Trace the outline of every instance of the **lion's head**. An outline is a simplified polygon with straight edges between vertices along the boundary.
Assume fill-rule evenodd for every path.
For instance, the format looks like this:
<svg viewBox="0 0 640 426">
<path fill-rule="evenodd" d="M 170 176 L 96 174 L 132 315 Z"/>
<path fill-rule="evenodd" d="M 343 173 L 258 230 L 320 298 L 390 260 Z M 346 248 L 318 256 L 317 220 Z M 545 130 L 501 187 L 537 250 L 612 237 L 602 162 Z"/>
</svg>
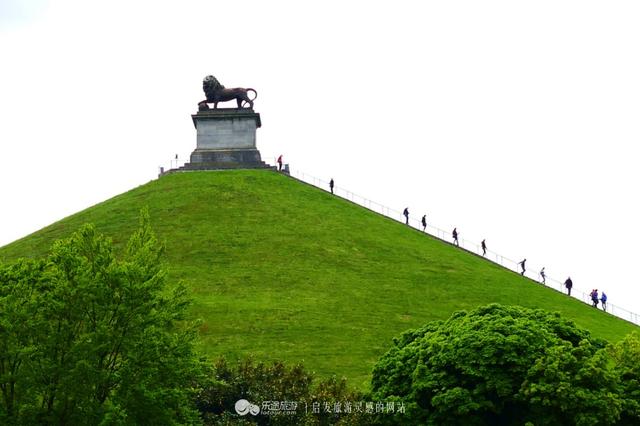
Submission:
<svg viewBox="0 0 640 426">
<path fill-rule="evenodd" d="M 213 97 L 215 93 L 225 88 L 213 75 L 207 75 L 203 80 L 203 90 L 206 96 L 208 102 L 212 102 Z"/>
</svg>

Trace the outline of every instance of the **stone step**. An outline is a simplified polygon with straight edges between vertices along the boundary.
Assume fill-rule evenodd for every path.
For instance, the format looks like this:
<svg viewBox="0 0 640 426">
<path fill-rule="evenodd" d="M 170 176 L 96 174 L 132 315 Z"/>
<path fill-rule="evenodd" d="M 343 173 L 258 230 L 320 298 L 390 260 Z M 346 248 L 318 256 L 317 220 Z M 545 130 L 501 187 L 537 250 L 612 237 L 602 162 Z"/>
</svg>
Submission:
<svg viewBox="0 0 640 426">
<path fill-rule="evenodd" d="M 238 169 L 276 169 L 276 167 L 268 165 L 264 162 L 250 162 L 244 163 L 222 162 L 202 162 L 198 163 L 187 163 L 183 166 L 178 169 L 173 169 L 177 171 L 185 170 L 183 171 L 192 170 L 215 170 Z"/>
</svg>

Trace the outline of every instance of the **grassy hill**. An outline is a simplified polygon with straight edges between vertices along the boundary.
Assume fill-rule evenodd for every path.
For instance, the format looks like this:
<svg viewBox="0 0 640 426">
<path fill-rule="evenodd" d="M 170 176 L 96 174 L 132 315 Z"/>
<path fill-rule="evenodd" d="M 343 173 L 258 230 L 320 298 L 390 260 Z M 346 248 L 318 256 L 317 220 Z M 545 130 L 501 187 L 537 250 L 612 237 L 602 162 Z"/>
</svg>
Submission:
<svg viewBox="0 0 640 426">
<path fill-rule="evenodd" d="M 447 318 L 452 312 L 494 302 L 559 311 L 596 335 L 615 342 L 638 327 L 533 282 L 482 259 L 357 206 L 272 171 L 195 172 L 168 175 L 74 215 L 0 249 L 0 261 L 45 254 L 53 240 L 67 235 L 89 221 L 121 246 L 136 227 L 140 207 L 149 207 L 152 224 L 160 239 L 166 242 L 170 279 L 185 281 L 194 293 L 193 315 L 204 320 L 201 331 L 204 352 L 212 356 L 240 357 L 251 354 L 262 360 L 279 359 L 300 363 L 324 376 L 335 374 L 347 376 L 353 385 L 363 388 L 367 386 L 371 369 L 378 357 L 388 349 L 392 337 L 409 328 L 418 327 L 428 321 Z"/>
</svg>

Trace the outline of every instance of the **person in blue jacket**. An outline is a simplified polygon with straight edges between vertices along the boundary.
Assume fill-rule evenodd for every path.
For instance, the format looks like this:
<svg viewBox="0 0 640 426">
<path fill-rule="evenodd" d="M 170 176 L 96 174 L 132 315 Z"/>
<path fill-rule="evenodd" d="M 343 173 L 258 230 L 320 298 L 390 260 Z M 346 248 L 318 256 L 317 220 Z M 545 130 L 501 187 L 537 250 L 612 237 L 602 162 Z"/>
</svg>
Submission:
<svg viewBox="0 0 640 426">
<path fill-rule="evenodd" d="M 603 311 L 606 311 L 606 307 L 607 297 L 603 290 L 600 300 L 601 302 Z"/>
</svg>

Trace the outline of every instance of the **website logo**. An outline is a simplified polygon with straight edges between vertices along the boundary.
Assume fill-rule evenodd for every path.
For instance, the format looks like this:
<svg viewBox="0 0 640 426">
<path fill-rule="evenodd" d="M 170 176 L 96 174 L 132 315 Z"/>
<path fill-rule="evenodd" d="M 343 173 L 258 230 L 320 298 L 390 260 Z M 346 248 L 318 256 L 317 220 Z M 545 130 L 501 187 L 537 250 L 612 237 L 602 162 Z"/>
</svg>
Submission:
<svg viewBox="0 0 640 426">
<path fill-rule="evenodd" d="M 235 404 L 235 409 L 238 414 L 242 416 L 249 414 L 256 416 L 260 413 L 260 406 L 253 404 L 248 401 L 244 399 L 239 399 Z"/>
</svg>

